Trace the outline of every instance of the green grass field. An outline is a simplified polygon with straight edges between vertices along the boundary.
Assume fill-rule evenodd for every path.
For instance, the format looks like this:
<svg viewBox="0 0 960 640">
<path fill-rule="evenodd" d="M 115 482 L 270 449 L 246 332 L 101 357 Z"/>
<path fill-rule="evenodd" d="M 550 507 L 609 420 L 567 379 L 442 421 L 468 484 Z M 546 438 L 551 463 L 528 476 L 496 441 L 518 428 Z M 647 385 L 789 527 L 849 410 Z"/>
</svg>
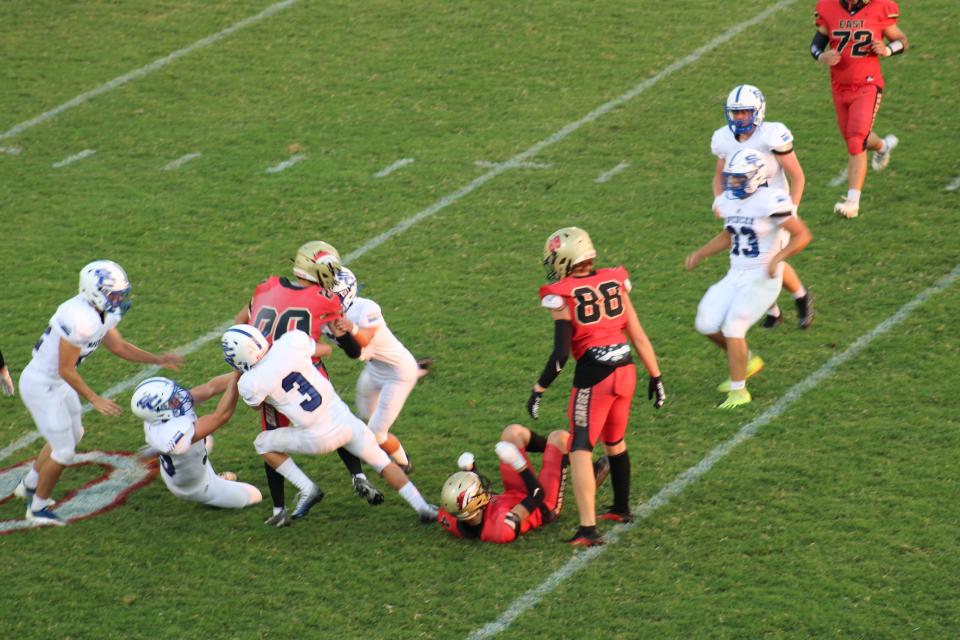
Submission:
<svg viewBox="0 0 960 640">
<path fill-rule="evenodd" d="M 552 324 L 537 299 L 543 241 L 556 228 L 574 224 L 590 231 L 604 265 L 624 264 L 632 275 L 634 304 L 660 358 L 669 401 L 658 413 L 638 390 L 629 433 L 636 509 L 775 404 L 789 391 L 957 267 L 958 191 L 944 190 L 960 173 L 956 111 L 960 48 L 951 31 L 960 14 L 950 0 L 900 3 L 912 50 L 883 64 L 887 88 L 876 131 L 902 139 L 887 172 L 868 175 L 859 219 L 839 220 L 831 208 L 846 186 L 829 186 L 847 160 L 831 106 L 827 73 L 808 56 L 814 1 L 679 2 L 297 2 L 31 126 L 13 127 L 269 8 L 269 0 L 62 3 L 45 0 L 0 5 L 0 256 L 4 285 L 0 347 L 16 377 L 56 305 L 76 293 L 76 275 L 85 263 L 105 256 L 124 265 L 134 285 L 134 306 L 120 328 L 126 339 L 155 352 L 190 345 L 233 317 L 263 277 L 289 273 L 289 257 L 303 241 L 321 238 L 336 244 L 410 350 L 436 358 L 436 373 L 419 384 L 394 428 L 417 467 L 412 479 L 433 502 L 461 450 L 474 451 L 482 468 L 494 469 L 494 444 L 505 423 L 527 420 L 523 404 L 551 348 Z M 960 377 L 960 286 L 941 289 L 796 399 L 704 474 L 563 579 L 551 578 L 582 553 L 562 544 L 577 524 L 571 493 L 562 520 L 505 547 L 470 544 L 423 524 L 393 492 L 379 508 L 356 499 L 337 456 L 299 461 L 328 494 L 309 517 L 282 531 L 262 526 L 268 505 L 228 513 L 179 502 L 156 479 L 114 510 L 65 528 L 0 535 L 3 638 L 465 638 L 492 622 L 502 638 L 960 638 L 957 381 Z M 818 317 L 810 331 L 797 331 L 790 297 L 781 295 L 788 323 L 747 337 L 768 366 L 750 385 L 755 403 L 733 413 L 715 410 L 726 360 L 692 327 L 697 301 L 728 267 L 722 255 L 687 273 L 682 258 L 719 231 L 710 209 L 710 134 L 722 124 L 726 92 L 743 81 L 758 85 L 768 97 L 767 118 L 790 126 L 808 183 L 801 209 L 815 240 L 793 263 L 816 297 Z M 218 434 L 213 464 L 267 490 L 252 441 L 260 427 L 255 413 L 242 408 Z M 82 451 L 135 451 L 143 442 L 141 424 L 127 411 L 118 419 L 87 413 Z M 101 349 L 80 371 L 101 392 L 142 372 Z M 177 378 L 190 386 L 226 370 L 215 339 L 192 351 Z M 0 449 L 35 430 L 20 399 L 0 398 Z M 564 427 L 570 370 L 546 393 L 538 431 Z M 338 352 L 328 362 L 334 384 L 350 402 L 359 366 Z M 66 470 L 54 498 L 93 479 L 90 466 Z M 718 46 L 699 48 L 772 6 L 770 15 Z M 6 449 L 5 468 L 39 452 L 40 442 Z M 0 521 L 23 518 L 21 502 L 0 502 Z M 299 153 L 306 158 L 277 174 L 264 171 Z M 375 174 L 404 157 L 416 161 L 378 179 Z M 96 154 L 59 168 L 51 166 L 88 148 Z M 487 168 L 512 159 L 548 167 Z M 631 165 L 606 182 L 594 180 L 623 161 Z M 165 165 L 193 152 L 201 155 L 171 171 Z M 503 621 L 521 597 L 532 606 Z M 540 597 L 524 596 L 552 579 Z M 128 408 L 130 385 L 116 399 Z"/>
</svg>

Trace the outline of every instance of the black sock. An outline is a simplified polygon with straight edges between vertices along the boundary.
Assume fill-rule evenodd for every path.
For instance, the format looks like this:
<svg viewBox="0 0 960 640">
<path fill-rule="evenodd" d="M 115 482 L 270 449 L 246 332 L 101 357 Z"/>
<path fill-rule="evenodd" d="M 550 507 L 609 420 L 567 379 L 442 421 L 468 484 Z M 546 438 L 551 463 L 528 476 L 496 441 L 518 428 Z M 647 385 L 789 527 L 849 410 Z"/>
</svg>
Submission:
<svg viewBox="0 0 960 640">
<path fill-rule="evenodd" d="M 345 448 L 341 447 L 336 450 L 343 463 L 352 476 L 362 473 L 361 460 L 351 453 Z"/>
<path fill-rule="evenodd" d="M 614 498 L 614 510 L 620 513 L 630 513 L 629 493 L 630 487 L 631 465 L 628 451 L 625 451 L 620 454 L 608 456 L 610 464 L 610 475 Z"/>
<path fill-rule="evenodd" d="M 541 435 L 531 430 L 529 443 L 526 447 L 526 452 L 544 452 L 548 441 Z"/>
<path fill-rule="evenodd" d="M 284 477 L 266 463 L 264 463 L 269 490 L 274 508 L 284 508 L 285 504 L 285 498 Z"/>
<path fill-rule="evenodd" d="M 577 534 L 592 535 L 596 534 L 596 525 L 585 526 L 587 525 L 579 525 L 578 529 Z"/>
<path fill-rule="evenodd" d="M 568 467 L 569 465 L 569 458 L 568 454 L 564 454 L 562 457 L 561 464 L 561 468 L 564 469 Z"/>
</svg>

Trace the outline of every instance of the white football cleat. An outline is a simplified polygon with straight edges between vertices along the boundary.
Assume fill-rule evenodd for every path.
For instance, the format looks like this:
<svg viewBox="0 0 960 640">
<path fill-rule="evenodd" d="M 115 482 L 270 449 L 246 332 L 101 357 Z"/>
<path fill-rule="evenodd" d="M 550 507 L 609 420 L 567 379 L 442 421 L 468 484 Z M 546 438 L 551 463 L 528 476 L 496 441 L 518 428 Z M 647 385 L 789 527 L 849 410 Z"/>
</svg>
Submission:
<svg viewBox="0 0 960 640">
<path fill-rule="evenodd" d="M 899 139 L 894 134 L 889 134 L 883 138 L 885 145 L 884 151 L 874 152 L 871 163 L 873 171 L 883 171 L 889 164 L 891 152 L 899 144 Z"/>
<path fill-rule="evenodd" d="M 25 480 L 21 479 L 17 486 L 15 488 L 13 494 L 18 498 L 25 500 L 31 501 L 36 490 L 35 488 L 33 489 L 28 488 L 25 484 Z"/>
<path fill-rule="evenodd" d="M 845 218 L 851 219 L 852 218 L 856 218 L 859 214 L 859 203 L 851 203 L 845 199 L 835 204 L 834 208 L 834 212 Z"/>
</svg>

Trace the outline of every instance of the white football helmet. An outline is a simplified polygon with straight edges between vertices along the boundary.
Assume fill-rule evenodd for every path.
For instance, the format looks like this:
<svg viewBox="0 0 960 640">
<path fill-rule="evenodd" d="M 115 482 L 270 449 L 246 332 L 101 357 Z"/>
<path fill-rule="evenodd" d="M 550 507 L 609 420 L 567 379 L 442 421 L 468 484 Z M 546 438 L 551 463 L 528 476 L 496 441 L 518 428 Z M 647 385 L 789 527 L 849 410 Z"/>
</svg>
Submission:
<svg viewBox="0 0 960 640">
<path fill-rule="evenodd" d="M 181 386 L 176 382 L 164 377 L 152 377 L 141 382 L 134 391 L 130 404 L 132 413 L 143 420 L 149 422 L 163 422 L 192 412 L 194 402 L 189 390 Z"/>
<path fill-rule="evenodd" d="M 336 274 L 342 265 L 338 251 L 331 245 L 322 241 L 312 241 L 306 243 L 299 248 L 293 260 L 293 272 L 295 276 L 315 283 L 326 289 L 332 289 L 336 283 Z"/>
<path fill-rule="evenodd" d="M 558 230 L 549 236 L 545 244 L 543 255 L 543 264 L 549 281 L 559 280 L 567 276 L 573 268 L 576 265 L 596 257 L 596 252 L 587 232 L 576 227 L 567 227 Z"/>
<path fill-rule="evenodd" d="M 86 265 L 80 272 L 79 285 L 79 294 L 99 311 L 104 312 L 111 312 L 118 311 L 122 315 L 131 307 L 130 297 L 131 287 L 127 275 L 121 266 L 111 260 L 97 260 Z"/>
<path fill-rule="evenodd" d="M 248 371 L 260 361 L 269 352 L 269 344 L 261 332 L 254 326 L 246 324 L 239 324 L 230 327 L 222 336 L 221 345 L 224 355 L 224 359 L 230 366 L 239 371 Z"/>
<path fill-rule="evenodd" d="M 349 310 L 356 298 L 358 290 L 358 282 L 353 272 L 345 267 L 341 267 L 336 276 L 336 285 L 330 290 L 340 298 L 343 311 Z"/>
<path fill-rule="evenodd" d="M 466 471 L 460 471 L 450 476 L 444 484 L 441 494 L 441 505 L 446 511 L 460 520 L 466 520 L 471 518 L 486 507 L 490 500 L 490 494 L 487 484 L 481 476 L 474 472 Z"/>
<path fill-rule="evenodd" d="M 736 135 L 746 134 L 763 123 L 765 116 L 765 99 L 761 91 L 756 86 L 744 84 L 736 87 L 728 95 L 725 106 L 725 116 L 730 130 Z M 751 112 L 746 117 L 734 118 L 733 111 L 746 111 Z"/>
<path fill-rule="evenodd" d="M 765 171 L 765 161 L 762 154 L 753 149 L 741 149 L 730 156 L 727 160 L 723 173 L 726 189 L 734 198 L 743 199 L 749 197 L 768 180 Z"/>
</svg>

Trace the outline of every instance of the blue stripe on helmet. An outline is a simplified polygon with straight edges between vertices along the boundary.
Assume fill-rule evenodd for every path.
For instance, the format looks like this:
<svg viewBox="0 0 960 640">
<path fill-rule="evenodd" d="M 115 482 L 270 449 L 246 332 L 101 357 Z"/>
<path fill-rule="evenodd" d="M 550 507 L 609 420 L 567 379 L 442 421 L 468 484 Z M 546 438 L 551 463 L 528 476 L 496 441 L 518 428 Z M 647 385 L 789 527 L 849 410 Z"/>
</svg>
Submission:
<svg viewBox="0 0 960 640">
<path fill-rule="evenodd" d="M 252 334 L 241 329 L 235 328 L 231 328 L 227 331 L 233 331 L 239 333 L 248 337 L 256 344 L 258 348 L 264 348 L 260 343 Z"/>
</svg>

